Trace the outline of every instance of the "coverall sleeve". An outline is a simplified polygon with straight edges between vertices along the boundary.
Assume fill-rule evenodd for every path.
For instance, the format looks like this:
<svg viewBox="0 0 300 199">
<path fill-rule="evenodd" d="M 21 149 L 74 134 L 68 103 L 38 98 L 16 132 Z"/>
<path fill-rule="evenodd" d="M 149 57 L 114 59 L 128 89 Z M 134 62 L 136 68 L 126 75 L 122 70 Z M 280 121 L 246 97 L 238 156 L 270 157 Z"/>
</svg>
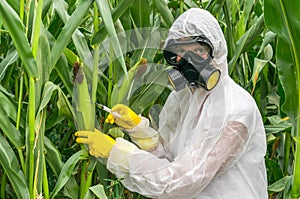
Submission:
<svg viewBox="0 0 300 199">
<path fill-rule="evenodd" d="M 179 156 L 171 162 L 166 159 L 160 159 L 156 156 L 148 152 L 139 149 L 129 142 L 121 138 L 117 139 L 117 143 L 113 148 L 108 159 L 107 168 L 119 178 L 124 178 L 122 182 L 128 189 L 146 196 L 154 198 L 160 197 L 165 198 L 186 198 L 192 197 L 200 193 L 210 182 L 214 178 L 218 172 L 221 172 L 227 168 L 236 155 L 240 151 L 248 136 L 246 125 L 236 121 L 232 121 L 227 123 L 223 130 L 218 137 L 213 137 L 206 139 L 200 139 L 196 141 L 187 149 L 185 153 Z"/>
<path fill-rule="evenodd" d="M 140 149 L 150 152 L 156 156 L 160 158 L 163 158 L 172 159 L 171 154 L 165 149 L 164 145 L 161 140 L 157 131 L 149 126 L 149 120 L 146 118 L 141 116 L 142 119 L 139 125 L 130 130 L 126 130 L 131 139 L 131 141 L 137 145 Z"/>
<path fill-rule="evenodd" d="M 155 150 L 159 143 L 159 135 L 157 131 L 149 126 L 149 121 L 147 118 L 140 116 L 141 117 L 141 121 L 137 126 L 132 129 L 128 130 L 128 128 L 126 131 L 130 137 L 133 142 L 142 149 L 147 151 L 151 151 Z"/>
</svg>

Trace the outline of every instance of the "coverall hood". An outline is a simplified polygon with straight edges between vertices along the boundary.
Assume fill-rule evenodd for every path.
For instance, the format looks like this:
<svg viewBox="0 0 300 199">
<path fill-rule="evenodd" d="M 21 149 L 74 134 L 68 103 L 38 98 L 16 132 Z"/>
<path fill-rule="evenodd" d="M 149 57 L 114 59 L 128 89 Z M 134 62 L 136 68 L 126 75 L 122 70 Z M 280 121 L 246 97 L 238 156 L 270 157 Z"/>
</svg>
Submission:
<svg viewBox="0 0 300 199">
<path fill-rule="evenodd" d="M 167 44 L 170 39 L 177 39 L 185 37 L 194 36 L 205 35 L 210 41 L 213 45 L 214 49 L 213 54 L 215 61 L 217 65 L 221 71 L 221 77 L 228 76 L 227 55 L 227 47 L 225 39 L 222 31 L 217 21 L 208 11 L 196 8 L 191 8 L 178 17 L 175 21 L 171 27 L 167 38 L 164 44 Z"/>
</svg>

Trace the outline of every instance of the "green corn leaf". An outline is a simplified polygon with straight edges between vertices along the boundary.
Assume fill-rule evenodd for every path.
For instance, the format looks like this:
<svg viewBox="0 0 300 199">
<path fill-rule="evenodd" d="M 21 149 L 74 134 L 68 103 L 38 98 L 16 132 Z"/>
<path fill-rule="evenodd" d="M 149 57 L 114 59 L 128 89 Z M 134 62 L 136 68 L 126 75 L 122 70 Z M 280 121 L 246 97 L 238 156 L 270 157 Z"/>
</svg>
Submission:
<svg viewBox="0 0 300 199">
<path fill-rule="evenodd" d="M 64 92 L 59 92 L 58 95 L 58 99 L 57 104 L 59 111 L 59 115 L 65 116 L 66 117 L 70 120 L 73 120 L 74 118 L 74 113 L 72 108 L 71 105 L 66 97 L 63 93 Z"/>
<path fill-rule="evenodd" d="M 283 191 L 288 183 L 288 182 L 292 180 L 292 176 L 285 176 L 274 183 L 268 186 L 268 191 L 271 192 L 279 192 Z"/>
<path fill-rule="evenodd" d="M 83 60 L 85 65 L 89 66 L 90 67 L 85 67 L 85 72 L 88 77 L 92 76 L 90 75 L 91 71 L 87 69 L 92 68 L 93 64 L 91 60 L 92 55 L 91 54 L 90 50 L 85 37 L 77 28 L 72 36 L 72 39 L 77 51 L 78 52 L 81 59 L 82 60 Z M 66 23 L 70 17 L 68 14 L 68 9 L 63 6 L 65 2 L 60 0 L 61 1 L 55 1 L 55 9 L 63 22 Z M 66 47 L 63 51 L 68 60 L 71 65 L 74 65 L 79 59 L 77 55 L 69 49 L 67 48 Z"/>
<path fill-rule="evenodd" d="M 6 89 L 4 88 L 0 85 L 0 98 L 1 104 L 5 105 L 3 106 L 2 107 L 4 111 L 5 111 L 7 116 L 13 120 L 16 121 L 17 115 L 17 104 L 14 100 L 14 96 L 13 96 L 6 92 Z M 22 120 L 24 119 L 23 117 Z"/>
<path fill-rule="evenodd" d="M 249 45 L 253 45 L 257 43 L 250 43 L 252 42 L 254 37 L 258 35 L 263 29 L 264 19 L 263 15 L 261 15 L 257 20 L 255 24 L 249 29 L 246 32 L 236 43 L 235 51 L 228 65 L 229 74 L 231 74 L 240 56 L 245 50 Z"/>
<path fill-rule="evenodd" d="M 124 13 L 132 4 L 135 0 L 121 0 L 118 5 L 112 10 L 111 14 L 113 22 L 116 22 Z M 99 31 L 94 35 L 91 41 L 92 46 L 93 45 L 101 43 L 105 38 L 107 36 L 107 32 L 103 23 L 102 22 L 99 28 Z M 129 18 L 128 21 L 130 21 Z"/>
<path fill-rule="evenodd" d="M 244 1 L 242 5 L 241 3 L 239 6 L 238 13 L 235 14 L 238 14 L 239 18 L 237 22 L 236 28 L 235 34 L 236 32 L 236 38 L 235 36 L 236 41 L 238 39 L 244 34 L 248 24 L 248 22 L 251 22 L 250 18 L 253 17 L 250 15 L 254 5 L 255 1 L 253 0 L 246 0 L 248 1 Z"/>
<path fill-rule="evenodd" d="M 72 95 L 73 94 L 72 90 L 73 84 L 71 81 L 70 73 L 70 69 L 69 69 L 67 61 L 65 57 L 66 56 L 61 56 L 58 61 L 57 64 L 61 67 L 56 67 L 55 69 L 58 74 L 60 78 L 63 83 L 64 86 L 68 92 L 68 94 Z"/>
<path fill-rule="evenodd" d="M 66 47 L 72 36 L 75 30 L 77 29 L 81 22 L 82 18 L 83 18 L 90 7 L 93 1 L 91 0 L 86 0 L 84 1 L 80 1 L 80 3 L 76 9 L 72 14 L 65 25 L 59 36 L 55 42 L 51 50 L 51 64 L 52 66 L 50 70 L 51 71 L 54 66 L 57 62 L 63 52 L 64 48 Z"/>
<path fill-rule="evenodd" d="M 151 125 L 153 128 L 158 130 L 159 126 L 159 116 L 161 111 L 163 107 L 163 106 L 159 104 L 155 104 L 152 106 L 151 107 L 149 111 L 149 117 L 151 124 Z"/>
<path fill-rule="evenodd" d="M 212 13 L 219 13 L 222 8 L 224 3 L 225 3 L 225 0 L 210 0 L 205 9 L 210 11 Z"/>
<path fill-rule="evenodd" d="M 77 55 L 72 51 L 68 48 L 65 48 L 63 52 L 67 59 L 69 64 L 73 66 L 74 66 L 75 63 L 79 61 L 79 59 Z"/>
<path fill-rule="evenodd" d="M 63 188 L 70 178 L 75 167 L 77 163 L 81 160 L 87 159 L 89 156 L 88 151 L 86 150 L 80 150 L 69 158 L 64 165 L 61 171 L 55 186 L 51 195 L 50 198 L 55 198 L 59 191 Z"/>
<path fill-rule="evenodd" d="M 5 25 L 10 33 L 11 36 L 15 46 L 24 65 L 27 72 L 30 77 L 38 77 L 38 73 L 37 64 L 33 56 L 29 42 L 27 38 L 23 24 L 18 15 L 14 10 L 7 2 L 8 1 L 0 1 L 0 16 Z"/>
<path fill-rule="evenodd" d="M 39 47 L 39 42 L 41 30 L 43 26 L 41 25 L 42 23 L 41 14 L 42 16 L 43 1 L 45 0 L 39 0 L 39 2 L 36 2 L 35 5 L 34 13 L 33 28 L 31 38 L 31 44 L 33 56 L 36 57 L 37 51 Z M 43 35 L 42 33 L 41 35 Z"/>
<path fill-rule="evenodd" d="M 48 164 L 54 173 L 56 177 L 58 177 L 64 165 L 64 162 L 60 159 L 62 159 L 60 151 L 59 152 L 57 148 L 46 136 L 44 139 L 45 152 L 46 151 L 45 157 L 47 161 Z M 74 177 L 75 176 L 70 176 L 69 180 L 68 181 L 64 186 L 64 193 L 65 195 L 70 197 L 71 198 L 77 198 L 78 196 L 79 191 L 79 187 Z"/>
<path fill-rule="evenodd" d="M 49 73 L 51 64 L 50 53 L 50 46 L 46 36 L 46 32 L 45 31 L 41 31 L 41 33 L 39 37 L 39 46 L 36 59 L 37 61 L 38 71 L 40 79 L 38 80 L 37 80 L 40 85 L 44 85 L 45 82 L 49 80 Z"/>
<path fill-rule="evenodd" d="M 62 21 L 66 24 L 68 19 L 69 19 L 70 15 L 69 17 L 66 7 L 65 3 L 66 4 L 67 3 L 63 0 L 57 0 L 53 2 L 53 6 L 54 10 L 55 10 Z"/>
<path fill-rule="evenodd" d="M 19 58 L 18 54 L 16 50 L 13 51 L 7 54 L 5 58 L 1 61 L 0 66 L 0 80 L 2 80 L 8 67 L 12 64 Z"/>
<path fill-rule="evenodd" d="M 265 125 L 265 129 L 267 134 L 270 133 L 274 134 L 286 131 L 290 131 L 292 126 L 290 123 L 286 122 L 282 122 L 282 123 L 267 125 Z"/>
<path fill-rule="evenodd" d="M 171 27 L 172 23 L 174 22 L 174 18 L 170 10 L 167 5 L 166 1 L 162 0 L 154 0 L 153 3 L 154 6 L 157 10 L 161 16 L 162 19 L 165 24 L 166 29 L 167 28 Z"/>
<path fill-rule="evenodd" d="M 50 10 L 51 6 L 53 2 L 53 0 L 43 0 L 44 2 L 43 1 L 43 6 L 42 19 L 44 19 L 44 17 L 45 17 L 47 13 L 50 13 L 48 12 L 53 10 Z"/>
<path fill-rule="evenodd" d="M 269 44 L 274 41 L 276 36 L 276 34 L 270 31 L 267 31 L 264 36 L 262 44 L 258 53 L 259 56 L 265 49 L 267 45 L 271 45 Z"/>
<path fill-rule="evenodd" d="M 140 64 L 141 60 L 139 60 L 135 65 L 131 67 L 131 68 L 128 72 L 127 76 L 123 76 L 123 78 L 119 80 L 119 83 L 115 85 L 113 90 L 111 100 L 111 104 L 112 106 L 118 104 L 118 103 L 129 104 L 129 100 L 131 95 L 132 89 L 131 89 L 135 81 L 135 79 L 138 79 L 136 74 L 137 74 L 139 70 L 144 67 L 144 64 Z"/>
<path fill-rule="evenodd" d="M 19 13 L 20 9 L 20 0 L 6 0 L 9 5 L 14 9 L 16 13 Z"/>
<path fill-rule="evenodd" d="M 157 99 L 164 90 L 166 87 L 168 79 L 164 70 L 153 71 L 149 78 L 145 88 L 139 95 L 132 103 L 131 108 L 138 113 L 141 113 Z"/>
<path fill-rule="evenodd" d="M 54 144 L 46 137 L 45 137 L 44 141 L 45 145 L 46 155 L 47 162 L 54 173 L 57 177 L 58 177 L 61 170 L 64 164 L 62 160 L 60 159 L 62 158 L 60 153 Z"/>
<path fill-rule="evenodd" d="M 44 174 L 44 169 L 45 167 L 44 162 L 45 164 L 44 158 L 45 160 L 44 151 L 44 136 L 45 128 L 46 116 L 46 112 L 45 110 L 41 112 L 40 112 L 36 115 L 35 122 L 35 130 L 36 134 L 35 145 L 35 152 L 36 156 L 35 161 L 35 172 L 34 187 L 37 191 L 37 193 L 42 193 L 42 185 Z"/>
<path fill-rule="evenodd" d="M 134 20 L 136 25 L 138 28 L 145 27 L 150 27 L 150 11 L 151 13 L 149 2 L 148 0 L 136 0 L 134 4 L 132 5 L 131 10 L 132 20 Z"/>
<path fill-rule="evenodd" d="M 70 103 L 65 95 L 58 85 L 56 85 L 52 82 L 49 81 L 45 83 L 43 91 L 42 98 L 37 114 L 46 108 L 47 104 L 49 103 L 54 91 L 56 91 L 57 90 L 59 94 L 59 99 L 57 103 L 60 104 L 57 106 L 62 106 L 63 103 L 64 107 L 67 110 L 64 110 L 69 117 L 75 118 L 75 114 Z"/>
<path fill-rule="evenodd" d="M 54 91 L 58 88 L 56 85 L 51 82 L 46 82 L 44 86 L 42 97 L 41 103 L 37 113 L 38 114 L 46 107 L 50 100 Z"/>
<path fill-rule="evenodd" d="M 48 81 L 49 77 L 49 70 L 51 65 L 50 62 L 50 47 L 46 36 L 46 32 L 44 31 L 40 31 L 41 34 L 37 37 L 39 37 L 38 42 L 38 47 L 36 50 L 36 59 L 38 71 L 38 75 L 39 77 L 40 78 L 36 79 L 35 86 L 36 94 L 35 92 L 36 100 L 35 99 L 36 107 L 37 110 L 41 99 L 40 98 L 42 90 L 43 87 L 46 81 Z"/>
<path fill-rule="evenodd" d="M 20 169 L 20 166 L 13 150 L 9 144 L 4 137 L 0 133 L 0 162 L 1 166 L 7 175 L 8 178 L 14 190 L 14 192 L 17 196 L 19 198 L 29 199 L 29 192 L 28 188 L 27 183 L 25 180 L 25 176 L 24 175 Z"/>
<path fill-rule="evenodd" d="M 7 114 L 1 106 L 0 107 L 0 113 L 1 117 L 0 128 L 9 140 L 13 143 L 14 147 L 18 148 L 19 149 L 24 145 L 24 141 L 20 133 L 19 132 L 11 122 L 7 115 Z"/>
<path fill-rule="evenodd" d="M 264 60 L 256 58 L 254 60 L 254 67 L 251 79 L 252 80 L 253 88 L 254 91 L 256 84 L 258 80 L 259 75 L 262 70 L 264 67 L 268 62 L 268 60 Z"/>
<path fill-rule="evenodd" d="M 88 66 L 89 67 L 84 69 L 92 69 L 93 67 L 92 54 L 86 41 L 86 39 L 84 35 L 78 30 L 76 30 L 72 37 L 74 44 L 76 47 L 77 52 L 78 50 L 79 56 L 84 62 L 84 64 Z M 85 70 L 85 73 L 87 73 L 87 70 Z M 97 56 L 96 54 L 95 56 Z M 91 76 L 90 74 L 89 76 Z M 89 71 L 90 73 L 90 70 Z"/>
<path fill-rule="evenodd" d="M 105 189 L 104 189 L 103 185 L 99 184 L 94 186 L 93 186 L 89 188 L 99 199 L 107 199 L 107 197 L 105 193 Z"/>
<path fill-rule="evenodd" d="M 269 178 L 272 178 L 274 182 L 275 181 L 276 181 L 282 178 L 283 176 L 282 170 L 281 169 L 279 163 L 273 160 L 271 160 L 267 158 L 265 159 L 266 163 L 266 167 L 269 172 Z"/>
<path fill-rule="evenodd" d="M 127 74 L 127 69 L 125 63 L 124 57 L 123 56 L 121 47 L 118 39 L 117 36 L 113 21 L 112 17 L 111 16 L 111 12 L 108 4 L 106 0 L 96 0 L 96 3 L 100 13 L 109 38 L 110 44 L 113 50 L 115 56 L 121 65 L 122 68 L 125 74 Z"/>
</svg>

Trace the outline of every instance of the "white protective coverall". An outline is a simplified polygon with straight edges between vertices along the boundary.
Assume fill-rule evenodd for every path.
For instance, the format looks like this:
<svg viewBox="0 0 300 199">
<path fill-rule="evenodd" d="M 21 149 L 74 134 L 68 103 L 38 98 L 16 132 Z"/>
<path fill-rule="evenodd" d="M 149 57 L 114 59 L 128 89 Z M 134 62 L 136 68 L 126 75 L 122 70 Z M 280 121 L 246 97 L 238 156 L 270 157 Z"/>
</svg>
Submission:
<svg viewBox="0 0 300 199">
<path fill-rule="evenodd" d="M 192 8 L 181 15 L 174 23 L 171 28 L 167 39 L 177 39 L 182 37 L 204 35 L 211 41 L 214 47 L 214 59 L 221 71 L 221 78 L 218 84 L 213 90 L 208 92 L 199 87 L 193 94 L 188 87 L 178 92 L 172 91 L 169 96 L 160 114 L 159 133 L 159 143 L 157 147 L 150 151 L 141 150 L 133 144 L 118 137 L 107 161 L 107 168 L 119 178 L 123 178 L 122 183 L 130 190 L 151 198 L 192 199 L 267 199 L 267 183 L 264 157 L 266 150 L 266 144 L 265 133 L 260 113 L 253 98 L 230 78 L 227 71 L 227 47 L 222 31 L 217 21 L 208 11 L 196 8 Z M 142 118 L 142 122 L 128 133 L 134 141 L 137 136 L 152 136 L 154 143 L 158 135 L 157 131 L 149 127 L 149 123 L 146 118 Z"/>
</svg>

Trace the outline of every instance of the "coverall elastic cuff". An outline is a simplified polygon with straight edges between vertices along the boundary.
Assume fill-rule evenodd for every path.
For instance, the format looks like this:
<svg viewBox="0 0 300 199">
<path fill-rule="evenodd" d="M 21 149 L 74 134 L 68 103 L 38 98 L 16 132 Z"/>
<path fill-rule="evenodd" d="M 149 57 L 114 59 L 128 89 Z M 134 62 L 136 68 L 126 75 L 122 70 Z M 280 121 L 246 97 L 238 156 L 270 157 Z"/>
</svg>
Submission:
<svg viewBox="0 0 300 199">
<path fill-rule="evenodd" d="M 127 129 L 125 130 L 129 133 L 137 131 L 140 131 L 140 129 L 144 129 L 148 127 L 149 127 L 149 120 L 146 118 L 140 115 L 138 116 L 141 118 L 141 122 L 136 126 L 131 129 Z"/>
<path fill-rule="evenodd" d="M 108 170 L 110 167 L 115 168 L 117 167 L 121 169 L 120 172 L 126 172 L 128 169 L 128 164 L 129 156 L 130 156 L 135 152 L 133 151 L 139 150 L 137 146 L 122 138 L 118 138 L 116 139 L 116 143 L 113 147 L 108 158 L 107 164 Z"/>
</svg>

